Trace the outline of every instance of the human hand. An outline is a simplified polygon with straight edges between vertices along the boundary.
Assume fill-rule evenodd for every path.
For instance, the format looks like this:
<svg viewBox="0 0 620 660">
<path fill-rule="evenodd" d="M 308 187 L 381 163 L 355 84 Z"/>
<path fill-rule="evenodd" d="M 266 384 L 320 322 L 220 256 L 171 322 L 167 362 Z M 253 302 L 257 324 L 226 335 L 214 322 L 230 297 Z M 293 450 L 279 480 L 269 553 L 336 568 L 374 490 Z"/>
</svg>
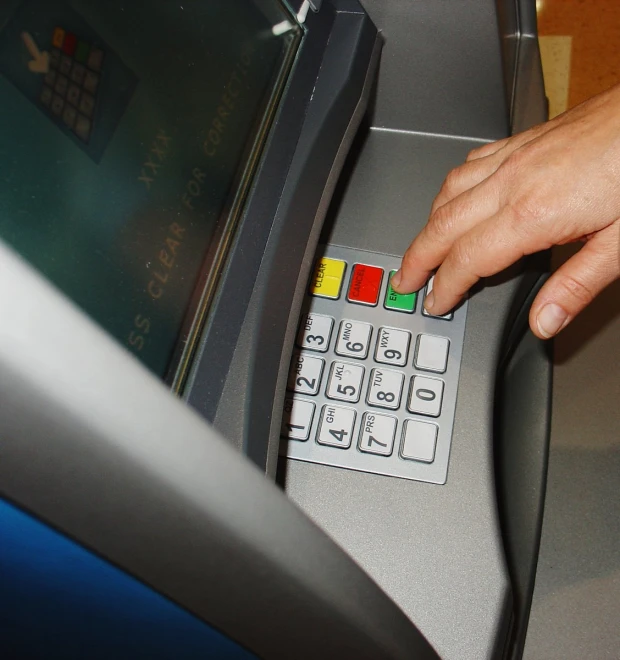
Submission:
<svg viewBox="0 0 620 660">
<path fill-rule="evenodd" d="M 428 223 L 405 253 L 401 269 L 392 279 L 393 288 L 401 294 L 419 290 L 438 266 L 432 293 L 425 301 L 425 307 L 436 316 L 448 312 L 480 278 L 496 274 L 523 256 L 557 245 L 582 240 L 586 244 L 553 274 L 541 289 L 532 305 L 529 321 L 532 330 L 539 338 L 548 338 L 558 333 L 608 285 L 620 276 L 620 84 L 546 123 L 514 136 L 473 150 L 464 164 L 450 172 L 433 204 Z"/>
</svg>

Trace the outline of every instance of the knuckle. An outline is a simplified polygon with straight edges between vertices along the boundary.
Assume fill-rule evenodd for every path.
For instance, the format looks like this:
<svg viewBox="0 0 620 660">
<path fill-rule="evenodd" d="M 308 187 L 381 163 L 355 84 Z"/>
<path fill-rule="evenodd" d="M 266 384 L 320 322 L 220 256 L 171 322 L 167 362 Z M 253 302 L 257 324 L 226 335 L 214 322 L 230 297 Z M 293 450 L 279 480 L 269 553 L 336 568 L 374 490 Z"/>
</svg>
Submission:
<svg viewBox="0 0 620 660">
<path fill-rule="evenodd" d="M 469 162 L 476 159 L 480 157 L 484 154 L 484 147 L 478 147 L 469 151 L 466 157 L 466 162 Z"/>
<path fill-rule="evenodd" d="M 449 205 L 445 205 L 438 208 L 433 214 L 427 226 L 427 230 L 434 240 L 443 243 L 449 240 L 450 237 L 453 233 L 455 225 L 455 215 Z"/>
<path fill-rule="evenodd" d="M 503 176 L 510 179 L 514 178 L 523 168 L 523 162 L 525 158 L 523 149 L 517 149 L 507 157 L 498 169 Z"/>
<path fill-rule="evenodd" d="M 460 177 L 456 170 L 451 170 L 443 181 L 438 194 L 434 201 L 434 208 L 438 208 L 454 198 L 458 194 Z"/>
<path fill-rule="evenodd" d="M 591 286 L 578 276 L 569 274 L 565 274 L 558 283 L 558 285 L 565 295 L 566 295 L 580 306 L 584 306 L 590 303 L 595 298 L 596 293 Z"/>
<path fill-rule="evenodd" d="M 454 243 L 453 247 L 450 254 L 451 260 L 455 268 L 460 271 L 471 271 L 472 261 L 472 250 L 470 242 L 465 239 L 460 239 Z"/>
<path fill-rule="evenodd" d="M 406 251 L 403 256 L 402 263 L 403 268 L 408 269 L 414 268 L 418 262 L 417 255 L 416 243 L 414 242 Z"/>
<path fill-rule="evenodd" d="M 509 202 L 513 220 L 513 229 L 519 237 L 526 237 L 541 226 L 549 216 L 549 210 L 545 201 L 540 196 L 530 193 L 526 193 Z"/>
<path fill-rule="evenodd" d="M 453 191 L 458 190 L 463 177 L 461 167 L 457 167 L 450 170 L 443 183 L 442 188 L 445 192 L 450 193 Z"/>
</svg>

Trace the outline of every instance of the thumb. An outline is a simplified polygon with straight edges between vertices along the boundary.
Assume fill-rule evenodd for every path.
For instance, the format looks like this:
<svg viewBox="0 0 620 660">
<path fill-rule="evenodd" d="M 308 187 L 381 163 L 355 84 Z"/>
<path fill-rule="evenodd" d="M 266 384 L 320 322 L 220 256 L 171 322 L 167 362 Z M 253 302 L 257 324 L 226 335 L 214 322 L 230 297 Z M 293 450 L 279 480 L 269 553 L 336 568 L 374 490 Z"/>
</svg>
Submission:
<svg viewBox="0 0 620 660">
<path fill-rule="evenodd" d="M 620 223 L 616 222 L 597 233 L 582 249 L 559 268 L 549 279 L 541 289 L 532 305 L 529 318 L 531 328 L 534 334 L 543 339 L 553 337 L 565 327 L 607 286 L 620 276 Z"/>
</svg>

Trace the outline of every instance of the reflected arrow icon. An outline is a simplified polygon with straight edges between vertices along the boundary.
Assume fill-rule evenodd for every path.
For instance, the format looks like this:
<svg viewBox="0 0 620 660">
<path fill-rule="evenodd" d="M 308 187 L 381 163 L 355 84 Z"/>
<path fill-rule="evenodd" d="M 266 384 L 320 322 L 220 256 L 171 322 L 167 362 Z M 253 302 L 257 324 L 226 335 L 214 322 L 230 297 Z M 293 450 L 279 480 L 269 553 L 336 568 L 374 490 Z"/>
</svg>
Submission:
<svg viewBox="0 0 620 660">
<path fill-rule="evenodd" d="M 25 45 L 33 59 L 28 63 L 28 67 L 31 72 L 45 74 L 49 71 L 49 55 L 47 51 L 40 52 L 32 36 L 27 32 L 23 32 L 21 35 Z"/>
</svg>

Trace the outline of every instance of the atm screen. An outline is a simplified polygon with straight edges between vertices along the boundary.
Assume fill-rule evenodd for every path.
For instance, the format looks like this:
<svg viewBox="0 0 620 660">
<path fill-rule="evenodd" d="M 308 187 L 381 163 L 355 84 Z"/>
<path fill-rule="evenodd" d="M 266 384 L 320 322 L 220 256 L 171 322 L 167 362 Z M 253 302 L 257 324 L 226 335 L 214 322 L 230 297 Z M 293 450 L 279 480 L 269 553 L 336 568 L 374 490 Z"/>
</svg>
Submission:
<svg viewBox="0 0 620 660">
<path fill-rule="evenodd" d="M 193 0 L 174 2 L 166 0 L 7 0 L 0 9 L 0 236 L 157 374 L 173 383 L 188 355 L 205 315 L 279 96 L 300 39 L 300 30 L 278 0 Z"/>
</svg>

